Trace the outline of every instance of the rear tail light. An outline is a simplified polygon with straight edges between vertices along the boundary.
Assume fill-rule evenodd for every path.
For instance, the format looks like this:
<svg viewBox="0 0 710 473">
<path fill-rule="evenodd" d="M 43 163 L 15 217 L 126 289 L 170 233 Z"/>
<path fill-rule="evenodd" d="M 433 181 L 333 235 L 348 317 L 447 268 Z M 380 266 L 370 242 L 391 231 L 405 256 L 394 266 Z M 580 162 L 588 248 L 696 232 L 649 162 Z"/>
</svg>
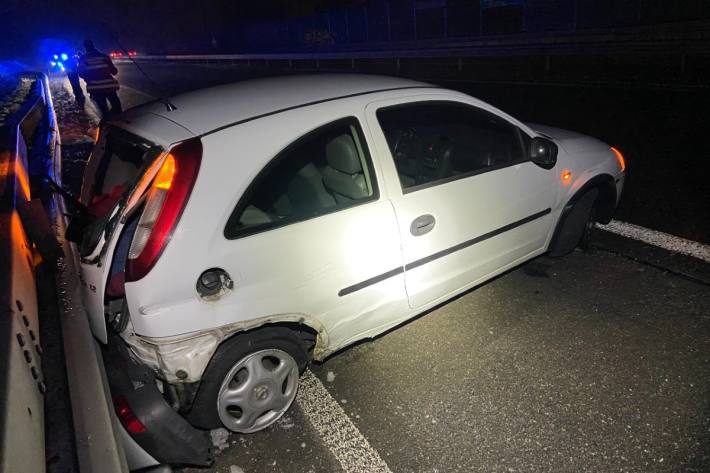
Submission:
<svg viewBox="0 0 710 473">
<path fill-rule="evenodd" d="M 166 156 L 147 192 L 146 199 L 129 251 L 126 272 L 126 282 L 139 280 L 147 274 L 157 261 L 169 241 L 187 202 L 198 173 L 202 154 L 202 145 L 199 139 L 191 139 L 176 146 Z"/>
<path fill-rule="evenodd" d="M 131 433 L 137 434 L 138 433 L 142 433 L 146 431 L 145 426 L 140 421 L 130 407 L 124 397 L 119 397 L 114 400 L 114 407 L 117 415 L 123 426 Z"/>
</svg>

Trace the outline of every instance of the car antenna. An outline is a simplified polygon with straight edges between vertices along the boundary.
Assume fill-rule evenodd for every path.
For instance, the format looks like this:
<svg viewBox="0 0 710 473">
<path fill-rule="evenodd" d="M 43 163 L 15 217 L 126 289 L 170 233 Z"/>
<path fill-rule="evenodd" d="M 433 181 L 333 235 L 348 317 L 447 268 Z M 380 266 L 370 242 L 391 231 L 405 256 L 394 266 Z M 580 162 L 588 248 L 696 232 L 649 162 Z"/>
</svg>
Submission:
<svg viewBox="0 0 710 473">
<path fill-rule="evenodd" d="M 157 89 L 162 90 L 163 88 L 155 81 L 145 71 L 135 60 L 128 52 L 123 46 L 117 38 L 112 34 L 114 40 L 118 46 L 121 51 L 126 55 L 137 68 L 146 79 Z M 157 101 L 161 103 L 166 106 L 166 111 L 171 112 L 177 110 L 177 107 L 165 96 L 157 97 Z"/>
</svg>

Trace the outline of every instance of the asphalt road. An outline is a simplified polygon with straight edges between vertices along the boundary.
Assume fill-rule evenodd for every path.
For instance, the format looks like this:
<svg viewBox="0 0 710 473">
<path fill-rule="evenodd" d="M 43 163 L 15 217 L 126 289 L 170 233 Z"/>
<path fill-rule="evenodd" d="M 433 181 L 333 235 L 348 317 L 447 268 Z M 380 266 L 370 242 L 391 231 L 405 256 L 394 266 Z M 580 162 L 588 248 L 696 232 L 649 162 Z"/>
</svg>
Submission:
<svg viewBox="0 0 710 473">
<path fill-rule="evenodd" d="M 390 472 L 611 472 L 695 472 L 710 471 L 710 283 L 696 274 L 708 274 L 707 264 L 683 259 L 633 242 L 600 234 L 592 253 L 577 251 L 562 259 L 538 258 L 374 340 L 354 346 L 310 368 L 320 383 L 309 383 L 317 389 L 303 390 L 288 414 L 271 429 L 251 435 L 232 435 L 216 443 L 222 446 L 212 472 L 321 472 L 356 471 L 346 455 L 366 455 L 362 442 L 385 462 Z M 153 79 L 171 87 L 169 93 L 245 77 L 239 71 L 197 66 L 190 68 L 150 68 Z M 122 67 L 123 97 L 127 104 L 136 104 L 157 90 L 136 72 Z M 350 430 L 338 437 L 343 418 L 361 435 L 355 440 Z"/>
<path fill-rule="evenodd" d="M 598 249 L 590 254 L 578 251 L 562 259 L 539 258 L 375 340 L 351 348 L 310 368 L 393 472 L 628 472 L 697 472 L 710 470 L 710 287 Z M 228 471 L 233 464 L 248 472 L 324 472 L 342 471 L 297 403 L 282 422 L 267 431 L 247 436 L 231 435 L 230 446 L 218 455 L 214 471 Z"/>
</svg>

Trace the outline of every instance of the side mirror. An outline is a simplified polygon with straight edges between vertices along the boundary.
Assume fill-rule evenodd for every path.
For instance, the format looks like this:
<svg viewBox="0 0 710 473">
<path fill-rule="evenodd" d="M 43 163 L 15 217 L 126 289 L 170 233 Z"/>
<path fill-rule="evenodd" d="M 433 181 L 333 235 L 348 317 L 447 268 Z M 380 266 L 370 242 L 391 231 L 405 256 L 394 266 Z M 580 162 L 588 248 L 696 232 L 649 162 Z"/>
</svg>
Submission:
<svg viewBox="0 0 710 473">
<path fill-rule="evenodd" d="M 531 140 L 529 155 L 532 162 L 545 169 L 550 169 L 554 167 L 556 163 L 558 151 L 557 145 L 552 141 L 548 139 L 540 137 L 536 137 Z"/>
</svg>

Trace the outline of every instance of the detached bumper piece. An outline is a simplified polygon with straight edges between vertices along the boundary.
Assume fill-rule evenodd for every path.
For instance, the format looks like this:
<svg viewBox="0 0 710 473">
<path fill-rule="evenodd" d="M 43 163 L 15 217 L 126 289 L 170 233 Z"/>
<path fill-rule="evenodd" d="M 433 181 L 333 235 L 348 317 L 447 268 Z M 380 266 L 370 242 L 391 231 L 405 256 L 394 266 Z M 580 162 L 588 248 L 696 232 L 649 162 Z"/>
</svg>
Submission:
<svg viewBox="0 0 710 473">
<path fill-rule="evenodd" d="M 104 357 L 107 375 L 118 417 L 128 433 L 145 451 L 162 464 L 208 466 L 213 463 L 209 433 L 195 428 L 170 406 L 157 387 L 154 373 L 148 368 L 131 359 L 123 342 L 119 337 L 112 337 L 105 349 Z"/>
</svg>

